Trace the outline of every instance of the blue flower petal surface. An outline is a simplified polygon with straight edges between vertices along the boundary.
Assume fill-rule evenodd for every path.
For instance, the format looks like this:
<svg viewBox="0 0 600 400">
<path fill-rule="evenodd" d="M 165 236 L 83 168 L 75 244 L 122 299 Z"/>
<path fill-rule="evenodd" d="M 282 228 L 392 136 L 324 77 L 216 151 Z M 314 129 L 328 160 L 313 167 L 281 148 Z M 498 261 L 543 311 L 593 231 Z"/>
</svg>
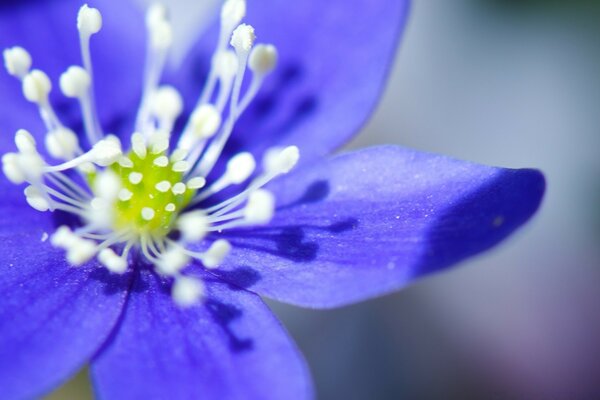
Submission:
<svg viewBox="0 0 600 400">
<path fill-rule="evenodd" d="M 103 399 L 169 399 L 309 399 L 313 394 L 309 375 L 301 355 L 276 319 L 258 296 L 205 275 L 207 296 L 202 303 L 186 309 L 179 308 L 170 296 L 170 285 L 148 271 L 142 271 L 134 283 L 122 322 L 118 330 L 92 363 L 91 372 L 97 397 Z"/>
<path fill-rule="evenodd" d="M 143 66 L 145 54 L 145 29 L 143 12 L 130 1 L 97 0 L 89 5 L 99 9 L 103 16 L 103 29 L 91 38 L 91 49 L 98 109 L 104 127 L 107 132 L 121 133 L 123 122 L 135 117 L 135 111 L 141 91 Z M 0 50 L 17 45 L 23 47 L 29 51 L 33 60 L 33 68 L 39 68 L 48 74 L 53 84 L 51 99 L 55 108 L 65 124 L 79 132 L 83 129 L 78 101 L 64 97 L 59 89 L 58 78 L 70 65 L 82 65 L 76 19 L 79 8 L 85 3 L 78 0 L 46 1 L 12 1 L 0 6 Z M 24 99 L 19 81 L 10 75 L 3 68 L 0 72 L 0 91 L 2 95 L 2 106 L 0 110 L 0 125 L 4 132 L 13 132 L 20 128 L 29 129 L 37 138 L 46 132 L 35 106 Z"/>
<path fill-rule="evenodd" d="M 368 119 L 380 96 L 408 15 L 409 0 L 357 0 L 350 3 L 346 0 L 309 0 L 295 1 L 273 0 L 257 0 L 248 2 L 246 22 L 256 28 L 257 42 L 272 43 L 277 47 L 279 55 L 278 66 L 266 80 L 260 93 L 240 120 L 227 148 L 226 152 L 249 151 L 260 157 L 266 148 L 277 145 L 298 145 L 302 155 L 301 163 L 307 163 L 334 150 L 350 139 Z M 195 104 L 216 40 L 214 33 L 194 47 L 182 70 L 176 73 L 175 83 L 183 92 L 188 104 Z"/>
<path fill-rule="evenodd" d="M 53 248 L 46 236 L 54 231 L 55 227 L 51 217 L 33 210 L 26 204 L 21 191 L 0 177 L 0 192 L 4 195 L 0 207 L 0 253 L 2 257 L 0 279 L 0 389 L 2 399 L 20 399 L 40 396 L 64 382 L 79 369 L 84 366 L 109 335 L 121 312 L 130 282 L 127 276 L 116 277 L 95 266 L 75 268 L 67 266 L 64 252 Z"/>
<path fill-rule="evenodd" d="M 281 301 L 308 307 L 334 307 L 381 295 L 402 287 L 425 274 L 441 270 L 496 245 L 529 219 L 538 208 L 545 188 L 544 178 L 538 171 L 495 168 L 390 146 L 385 146 L 344 154 L 281 178 L 269 187 L 275 192 L 278 204 L 274 219 L 268 227 L 222 234 L 233 243 L 233 251 L 216 273 L 234 284 Z"/>
</svg>

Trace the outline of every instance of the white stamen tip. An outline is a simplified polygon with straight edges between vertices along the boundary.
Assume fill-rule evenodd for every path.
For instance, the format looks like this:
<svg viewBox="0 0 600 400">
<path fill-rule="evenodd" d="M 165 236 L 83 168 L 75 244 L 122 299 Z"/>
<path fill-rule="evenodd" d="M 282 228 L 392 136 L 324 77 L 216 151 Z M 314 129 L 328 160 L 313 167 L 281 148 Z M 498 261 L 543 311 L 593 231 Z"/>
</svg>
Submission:
<svg viewBox="0 0 600 400">
<path fill-rule="evenodd" d="M 5 67 L 9 74 L 18 78 L 22 78 L 28 74 L 31 67 L 32 61 L 30 54 L 22 47 L 15 46 L 4 50 L 3 53 Z"/>
<path fill-rule="evenodd" d="M 47 75 L 42 70 L 33 70 L 23 78 L 22 87 L 24 96 L 28 101 L 39 104 L 45 103 L 52 88 L 51 82 Z"/>
<path fill-rule="evenodd" d="M 171 183 L 169 181 L 165 180 L 156 184 L 155 187 L 158 191 L 164 193 L 168 192 L 171 187 Z"/>
<path fill-rule="evenodd" d="M 188 188 L 193 190 L 197 190 L 205 186 L 206 182 L 206 179 L 202 177 L 193 177 L 195 178 L 191 178 L 187 183 Z"/>
<path fill-rule="evenodd" d="M 145 139 L 142 133 L 138 132 L 136 132 L 132 134 L 131 140 L 132 148 L 134 152 L 140 159 L 144 159 L 146 157 L 147 151 Z"/>
<path fill-rule="evenodd" d="M 153 164 L 159 167 L 165 167 L 169 164 L 169 160 L 168 157 L 164 156 L 159 156 L 161 157 L 157 157 L 153 162 Z"/>
<path fill-rule="evenodd" d="M 223 5 L 221 12 L 221 16 L 223 24 L 234 26 L 240 23 L 245 16 L 246 12 L 246 4 L 245 0 L 227 0 Z"/>
<path fill-rule="evenodd" d="M 165 207 L 165 211 L 170 212 L 174 212 L 176 209 L 176 205 L 173 203 L 168 203 Z"/>
<path fill-rule="evenodd" d="M 265 169 L 271 173 L 275 174 L 286 173 L 290 171 L 297 163 L 300 157 L 299 150 L 296 146 L 289 146 L 281 150 L 273 149 L 273 151 L 269 151 L 265 154 L 264 165 Z"/>
<path fill-rule="evenodd" d="M 182 235 L 182 239 L 186 242 L 197 242 L 204 238 L 208 231 L 209 223 L 205 214 L 199 210 L 183 213 L 177 220 L 177 226 Z"/>
<path fill-rule="evenodd" d="M 215 134 L 221 124 L 221 115 L 215 107 L 208 104 L 204 104 L 197 108 L 193 113 L 190 121 L 193 134 L 200 139 L 205 139 L 209 138 Z"/>
<path fill-rule="evenodd" d="M 118 196 L 119 200 L 124 201 L 122 202 L 128 201 L 133 197 L 133 193 L 129 190 L 125 188 L 124 188 L 119 191 Z"/>
<path fill-rule="evenodd" d="M 93 241 L 76 238 L 74 242 L 67 250 L 67 259 L 69 263 L 75 266 L 81 265 L 90 260 L 96 253 L 96 245 Z"/>
<path fill-rule="evenodd" d="M 173 184 L 172 190 L 173 194 L 177 195 L 181 195 L 184 194 L 187 188 L 185 184 L 181 182 L 180 182 Z"/>
<path fill-rule="evenodd" d="M 59 83 L 61 90 L 65 96 L 73 98 L 80 98 L 86 94 L 91 84 L 91 79 L 87 71 L 83 68 L 79 66 L 70 66 L 60 77 Z"/>
<path fill-rule="evenodd" d="M 134 164 L 132 160 L 126 157 L 121 157 L 118 162 L 121 167 L 126 168 L 133 168 Z"/>
<path fill-rule="evenodd" d="M 233 31 L 230 43 L 235 49 L 238 52 L 249 52 L 253 45 L 256 38 L 254 29 L 252 26 L 245 24 L 241 24 Z"/>
<path fill-rule="evenodd" d="M 149 207 L 143 207 L 141 211 L 141 215 L 144 220 L 149 221 L 153 219 L 155 215 L 155 210 Z"/>
<path fill-rule="evenodd" d="M 152 103 L 152 112 L 160 119 L 174 120 L 179 116 L 183 109 L 183 100 L 179 92 L 173 86 L 163 86 L 158 89 L 154 95 Z"/>
<path fill-rule="evenodd" d="M 186 172 L 190 169 L 190 165 L 189 162 L 182 160 L 183 161 L 178 161 L 173 165 L 172 170 L 175 172 Z"/>
<path fill-rule="evenodd" d="M 172 27 L 168 19 L 167 8 L 160 4 L 153 4 L 148 10 L 146 16 L 146 26 L 150 35 L 151 44 L 155 49 L 162 50 L 168 49 L 172 45 L 173 36 Z"/>
<path fill-rule="evenodd" d="M 33 208 L 39 211 L 43 212 L 48 211 L 50 207 L 47 200 L 37 188 L 33 186 L 28 186 L 24 191 L 26 198 L 28 204 Z"/>
<path fill-rule="evenodd" d="M 89 7 L 86 3 L 80 9 L 78 13 L 77 22 L 77 27 L 79 31 L 82 35 L 89 36 L 97 33 L 101 30 L 102 26 L 102 15 L 98 9 Z"/>
<path fill-rule="evenodd" d="M 141 173 L 137 172 L 131 172 L 128 176 L 128 178 L 129 182 L 135 185 L 139 184 L 142 180 L 143 179 L 143 175 Z"/>
<path fill-rule="evenodd" d="M 278 55 L 276 48 L 272 45 L 264 44 L 258 44 L 251 52 L 248 65 L 251 70 L 255 73 L 261 75 L 267 74 L 271 72 L 275 67 L 277 63 Z"/>
<path fill-rule="evenodd" d="M 267 223 L 272 219 L 275 208 L 275 199 L 272 193 L 263 189 L 258 189 L 249 196 L 247 204 L 244 210 L 244 215 L 247 222 L 259 224 Z"/>
<path fill-rule="evenodd" d="M 19 155 L 15 153 L 7 153 L 2 156 L 2 166 L 4 175 L 14 184 L 20 184 L 26 181 L 26 176 L 22 170 L 19 165 Z"/>
<path fill-rule="evenodd" d="M 110 248 L 106 248 L 101 251 L 98 255 L 98 260 L 110 271 L 118 274 L 122 274 L 126 271 L 127 267 L 127 261 L 123 258 L 119 256 Z"/>
<path fill-rule="evenodd" d="M 37 153 L 36 142 L 33 136 L 27 131 L 23 129 L 19 129 L 15 135 L 15 143 L 20 152 L 25 153 Z"/>
<path fill-rule="evenodd" d="M 219 239 L 213 243 L 209 249 L 205 253 L 203 259 L 203 263 L 205 267 L 209 268 L 215 268 L 222 263 L 223 259 L 230 253 L 231 249 L 231 245 L 227 240 Z"/>
<path fill-rule="evenodd" d="M 182 307 L 188 307 L 196 304 L 205 293 L 205 288 L 203 283 L 199 280 L 192 278 L 180 276 L 174 282 L 172 290 L 172 297 L 177 304 Z"/>
<path fill-rule="evenodd" d="M 247 152 L 243 152 L 237 154 L 230 159 L 227 164 L 226 176 L 228 181 L 234 184 L 239 184 L 246 180 L 253 172 L 256 166 L 255 160 L 251 153 Z"/>
<path fill-rule="evenodd" d="M 159 263 L 157 265 L 161 273 L 165 275 L 171 276 L 175 275 L 188 264 L 190 260 L 189 256 L 184 253 L 179 247 L 173 246 L 169 248 L 168 247 L 167 251 L 162 253 Z"/>
<path fill-rule="evenodd" d="M 90 152 L 90 156 L 93 157 L 91 161 L 100 166 L 104 167 L 109 166 L 114 163 L 120 159 L 122 155 L 122 151 L 120 142 L 115 136 L 111 136 L 99 141 L 95 144 Z"/>
<path fill-rule="evenodd" d="M 114 200 L 119 196 L 121 188 L 121 180 L 119 176 L 114 172 L 110 169 L 106 169 L 99 173 L 94 181 L 93 188 L 94 188 L 94 192 L 99 197 L 110 202 Z"/>
<path fill-rule="evenodd" d="M 79 142 L 76 134 L 72 130 L 62 127 L 54 130 L 48 133 L 45 138 L 45 144 L 48 151 L 54 158 L 67 160 L 73 158 L 79 147 Z"/>
</svg>

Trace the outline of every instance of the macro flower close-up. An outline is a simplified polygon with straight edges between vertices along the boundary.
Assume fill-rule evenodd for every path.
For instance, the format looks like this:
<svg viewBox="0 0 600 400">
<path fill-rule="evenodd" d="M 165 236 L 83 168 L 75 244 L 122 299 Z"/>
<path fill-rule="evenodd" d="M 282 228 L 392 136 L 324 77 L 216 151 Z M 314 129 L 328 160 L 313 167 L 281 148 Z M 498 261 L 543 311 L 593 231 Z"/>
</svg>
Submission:
<svg viewBox="0 0 600 400">
<path fill-rule="evenodd" d="M 389 145 L 336 153 L 365 123 L 378 101 L 409 15 L 409 0 L 300 2 L 227 0 L 206 8 L 207 17 L 201 38 L 184 42 L 166 5 L 154 4 L 144 10 L 135 2 L 51 0 L 30 0 L 0 4 L 0 39 L 6 70 L 0 76 L 0 151 L 2 155 L 0 214 L 0 291 L 0 397 L 12 400 L 46 395 L 88 365 L 95 395 L 101 399 L 180 398 L 227 399 L 310 399 L 315 395 L 308 367 L 297 347 L 261 298 L 304 307 L 326 309 L 339 307 L 391 293 L 426 275 L 445 270 L 500 243 L 536 214 L 545 190 L 544 176 L 537 170 L 493 167 Z"/>
</svg>

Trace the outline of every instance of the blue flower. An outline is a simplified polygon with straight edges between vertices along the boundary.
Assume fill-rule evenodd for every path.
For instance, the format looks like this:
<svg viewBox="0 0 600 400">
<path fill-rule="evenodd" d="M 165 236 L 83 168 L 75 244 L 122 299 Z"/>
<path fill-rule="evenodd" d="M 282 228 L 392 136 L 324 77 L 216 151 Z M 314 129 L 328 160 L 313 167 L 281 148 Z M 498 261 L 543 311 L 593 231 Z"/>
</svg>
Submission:
<svg viewBox="0 0 600 400">
<path fill-rule="evenodd" d="M 494 168 L 391 146 L 379 147 L 323 158 L 349 139 L 369 115 L 379 95 L 408 12 L 408 1 L 389 0 L 331 1 L 253 1 L 247 11 L 246 24 L 239 25 L 245 6 L 241 0 L 228 0 L 221 22 L 221 42 L 213 56 L 217 36 L 209 33 L 175 72 L 166 67 L 161 85 L 158 80 L 173 34 L 163 9 L 154 6 L 145 20 L 128 2 L 97 0 L 94 8 L 82 7 L 79 16 L 79 34 L 67 16 L 74 15 L 79 4 L 72 0 L 8 2 L 0 6 L 0 40 L 10 75 L 1 76 L 0 145 L 6 177 L 0 178 L 0 247 L 3 260 L 0 276 L 0 386 L 3 398 L 31 398 L 52 390 L 89 362 L 95 390 L 99 398 L 261 398 L 311 398 L 314 392 L 302 356 L 258 295 L 301 306 L 323 308 L 345 305 L 399 289 L 419 277 L 448 267 L 498 244 L 535 214 L 544 192 L 544 179 L 538 171 Z M 148 61 L 144 77 L 145 29 L 149 30 Z M 50 89 L 50 81 L 60 82 L 60 89 L 69 99 Z M 276 47 L 255 43 L 255 29 L 259 38 L 276 43 Z M 93 73 L 86 49 L 91 38 Z M 190 124 L 182 124 L 179 114 L 191 115 Z M 27 182 L 25 195 L 13 184 Z M 6 132 L 16 132 L 16 146 Z M 21 90 L 31 105 L 20 100 Z M 268 76 L 278 57 L 278 67 Z"/>
</svg>

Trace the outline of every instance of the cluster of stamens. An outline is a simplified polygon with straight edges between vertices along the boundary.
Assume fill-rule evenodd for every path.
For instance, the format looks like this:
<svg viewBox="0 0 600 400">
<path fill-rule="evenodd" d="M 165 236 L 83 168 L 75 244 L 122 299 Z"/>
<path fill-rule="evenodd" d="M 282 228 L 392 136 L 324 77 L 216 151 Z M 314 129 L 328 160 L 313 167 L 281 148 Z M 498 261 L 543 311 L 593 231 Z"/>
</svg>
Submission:
<svg viewBox="0 0 600 400">
<path fill-rule="evenodd" d="M 175 88 L 158 84 L 173 40 L 172 32 L 165 7 L 158 5 L 150 7 L 146 16 L 149 41 L 143 93 L 128 151 L 124 152 L 120 138 L 103 132 L 95 107 L 90 38 L 102 29 L 102 16 L 98 10 L 84 5 L 79 11 L 77 21 L 83 66 L 71 66 L 61 75 L 59 85 L 63 94 L 79 101 L 84 123 L 84 137 L 80 137 L 61 122 L 48 97 L 53 85 L 47 75 L 39 69 L 31 69 L 32 58 L 24 48 L 14 47 L 4 51 L 5 66 L 10 74 L 21 80 L 24 97 L 37 106 L 47 131 L 44 137 L 44 149 L 57 163 L 49 164 L 38 150 L 38 145 L 32 134 L 21 128 L 14 137 L 18 152 L 5 154 L 2 158 L 4 174 L 15 184 L 27 183 L 25 194 L 28 204 L 40 211 L 64 211 L 78 216 L 81 222 L 78 227 L 61 226 L 51 237 L 51 244 L 65 250 L 68 262 L 77 267 L 95 258 L 111 272 L 121 274 L 129 269 L 132 250 L 138 251 L 154 268 L 157 273 L 174 279 L 172 294 L 175 301 L 183 306 L 194 304 L 204 293 L 203 281 L 186 275 L 184 270 L 195 259 L 206 269 L 217 268 L 232 247 L 225 239 L 210 240 L 206 236 L 226 229 L 268 223 L 273 216 L 275 204 L 274 196 L 262 186 L 293 168 L 300 156 L 295 146 L 269 149 L 263 157 L 261 171 L 256 173 L 256 162 L 252 154 L 244 152 L 233 155 L 227 161 L 224 174 L 210 182 L 206 179 L 217 163 L 238 119 L 256 95 L 264 79 L 274 68 L 278 56 L 273 45 L 255 44 L 254 28 L 242 23 L 246 6 L 244 0 L 226 0 L 221 11 L 221 31 L 205 86 L 174 149 L 170 149 L 171 137 L 177 119 L 183 111 L 183 100 Z M 227 188 L 244 184 L 236 195 L 209 207 L 201 207 L 204 201 Z M 251 69 L 252 77 L 246 90 L 241 93 L 246 69 Z M 192 244 L 203 251 L 191 250 Z"/>
</svg>

